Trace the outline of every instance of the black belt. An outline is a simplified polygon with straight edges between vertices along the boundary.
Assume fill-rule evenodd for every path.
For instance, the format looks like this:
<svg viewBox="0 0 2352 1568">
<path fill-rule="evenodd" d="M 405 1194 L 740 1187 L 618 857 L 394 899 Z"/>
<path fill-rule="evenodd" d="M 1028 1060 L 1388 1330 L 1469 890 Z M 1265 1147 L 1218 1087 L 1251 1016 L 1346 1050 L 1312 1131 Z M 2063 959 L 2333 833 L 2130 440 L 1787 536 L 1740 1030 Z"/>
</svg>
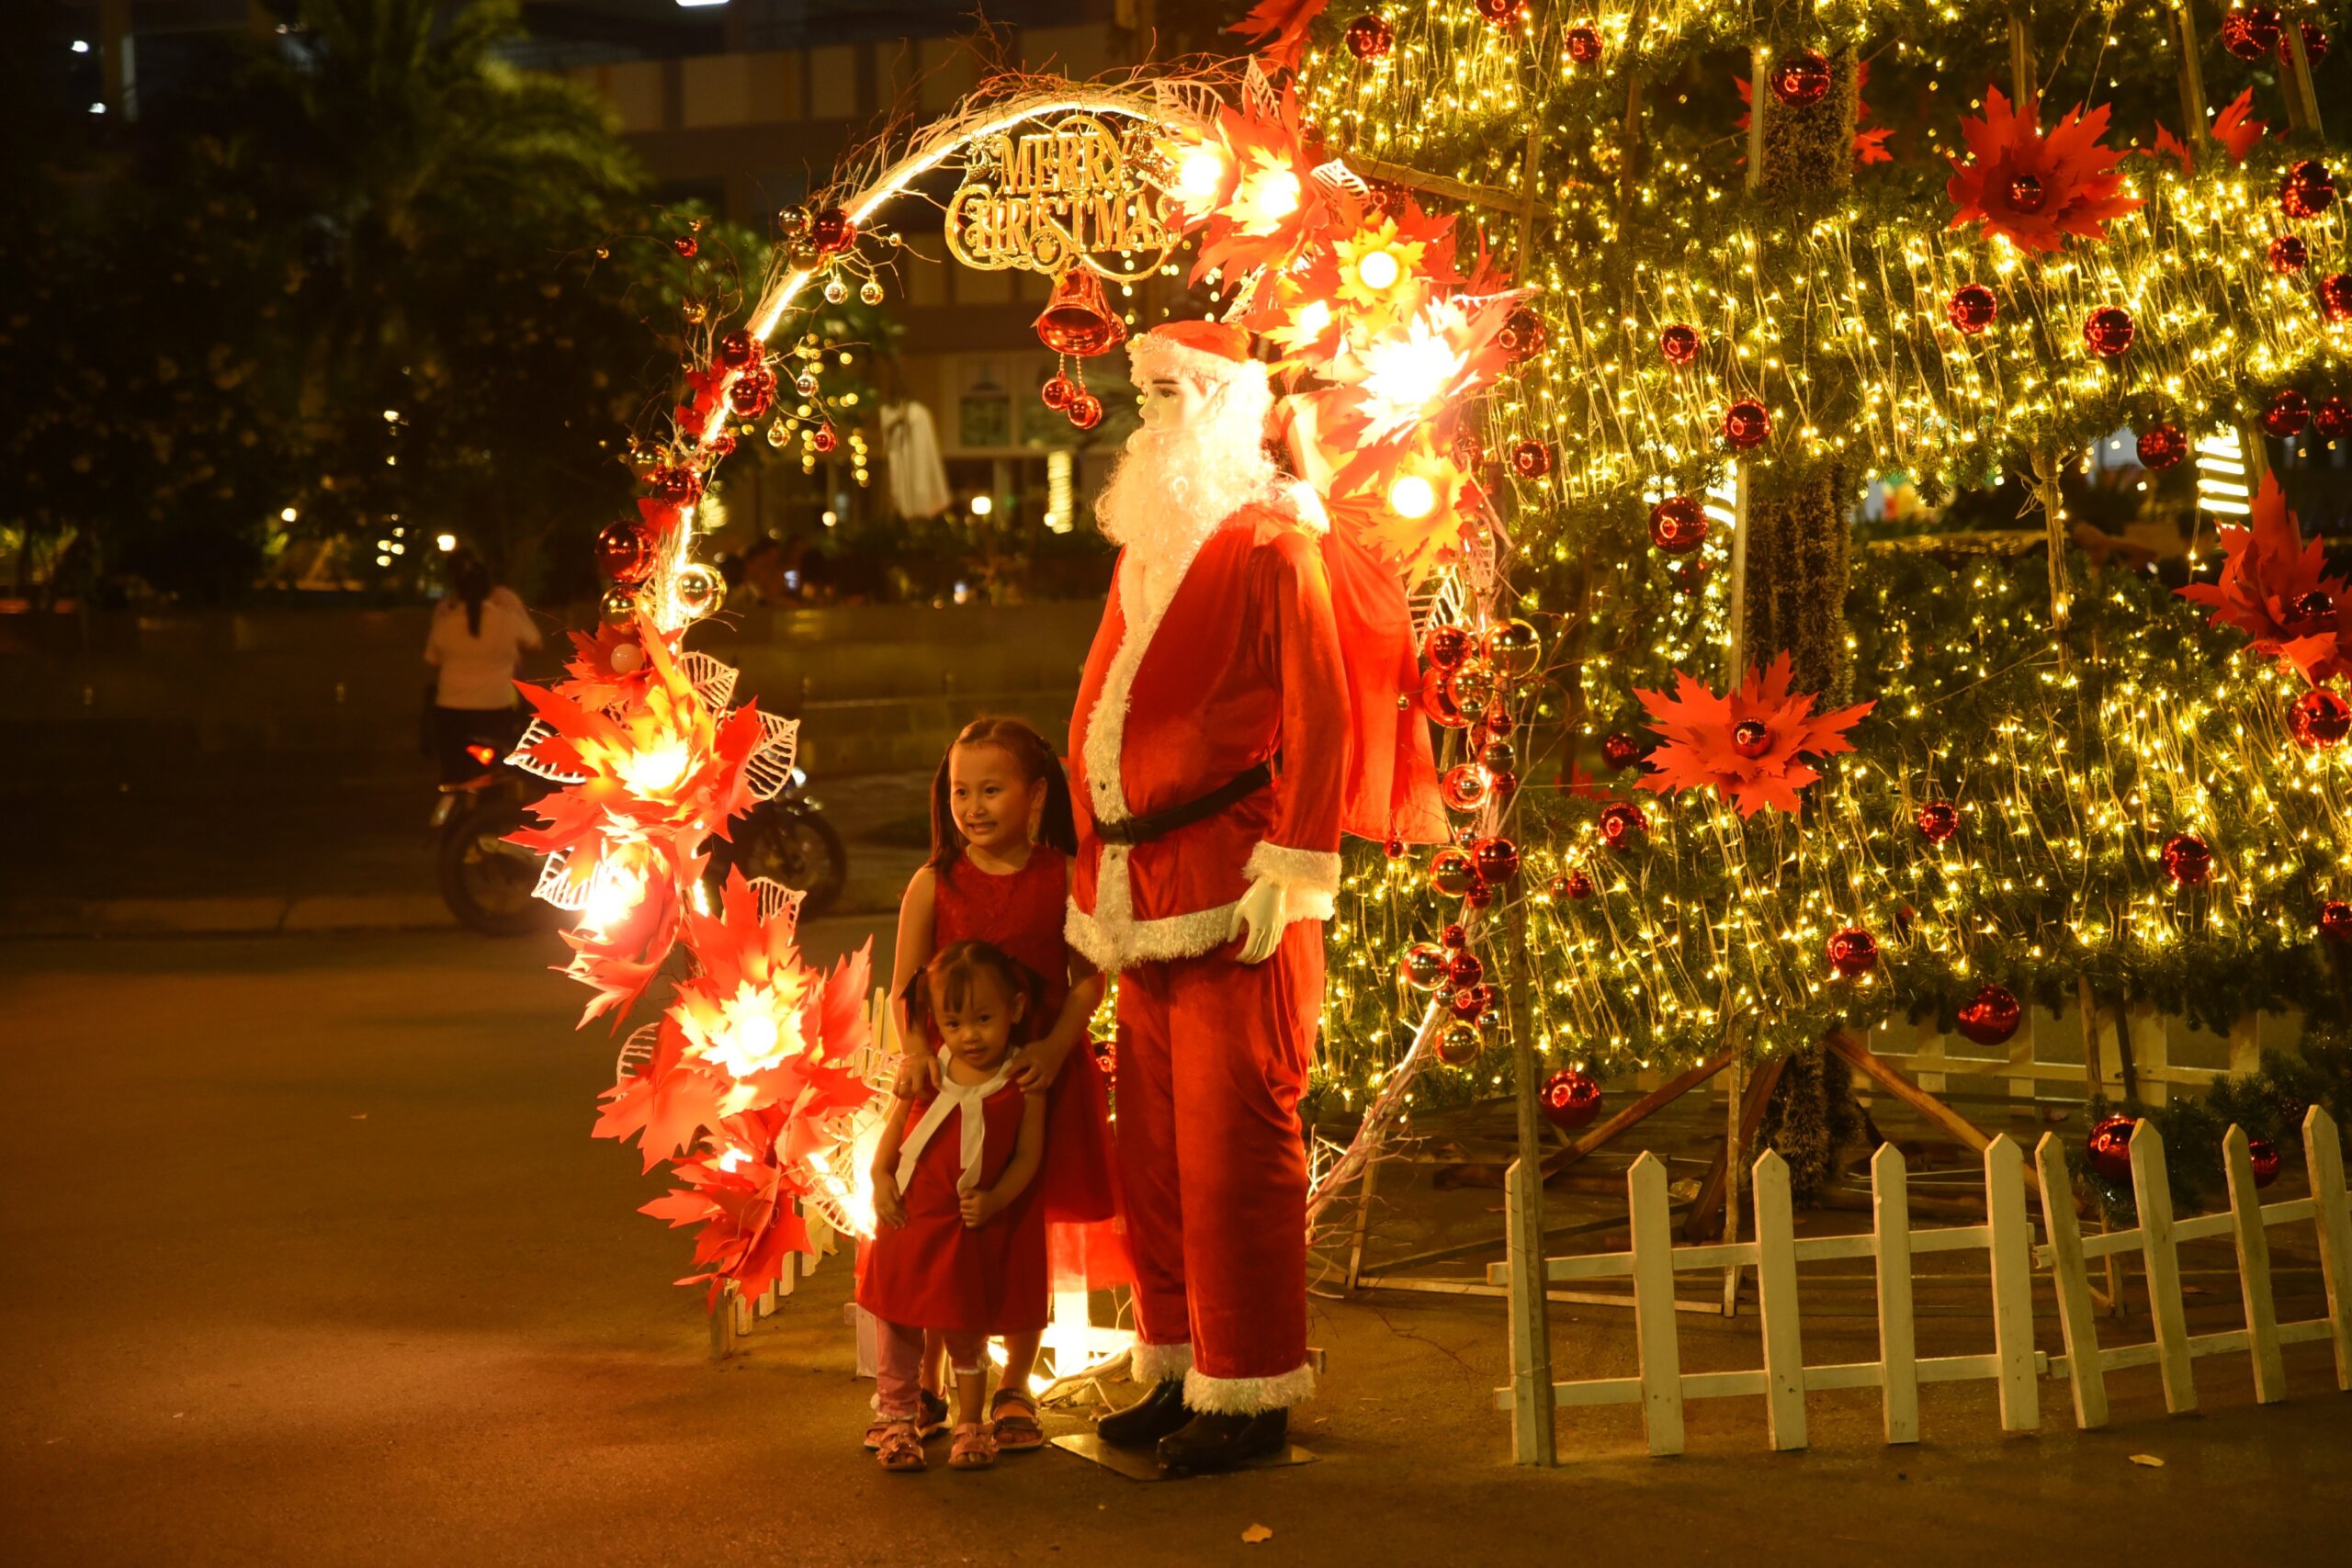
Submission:
<svg viewBox="0 0 2352 1568">
<path fill-rule="evenodd" d="M 1131 845 L 1151 841 L 1208 818 L 1271 784 L 1274 775 L 1272 762 L 1261 761 L 1238 775 L 1224 785 L 1202 797 L 1156 813 L 1132 817 L 1121 822 L 1094 822 L 1096 837 L 1107 843 Z"/>
</svg>

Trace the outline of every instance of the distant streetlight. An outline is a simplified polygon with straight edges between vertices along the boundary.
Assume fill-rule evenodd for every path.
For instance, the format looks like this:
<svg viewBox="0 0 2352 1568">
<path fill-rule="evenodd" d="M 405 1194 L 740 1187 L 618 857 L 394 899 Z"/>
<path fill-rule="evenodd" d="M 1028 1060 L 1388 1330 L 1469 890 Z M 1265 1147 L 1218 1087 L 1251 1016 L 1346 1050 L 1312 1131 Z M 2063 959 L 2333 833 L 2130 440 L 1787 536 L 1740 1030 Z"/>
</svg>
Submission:
<svg viewBox="0 0 2352 1568">
<path fill-rule="evenodd" d="M 281 521 L 290 524 L 297 521 L 299 514 L 296 507 L 289 505 L 282 509 L 280 514 Z"/>
<path fill-rule="evenodd" d="M 706 8 L 728 4 L 728 0 L 675 0 L 680 8 Z"/>
<path fill-rule="evenodd" d="M 78 55 L 89 53 L 90 50 L 90 45 L 87 40 L 80 39 L 74 39 L 71 45 L 71 51 Z"/>
<path fill-rule="evenodd" d="M 440 552 L 446 554 L 454 552 L 458 544 L 457 536 L 449 533 L 442 533 L 436 536 L 435 544 Z"/>
<path fill-rule="evenodd" d="M 993 512 L 993 502 L 990 496 L 983 494 L 975 496 L 970 500 L 969 508 L 971 514 L 977 517 L 987 517 Z"/>
<path fill-rule="evenodd" d="M 89 107 L 89 112 L 94 115 L 104 115 L 107 111 L 107 106 L 102 102 L 93 102 Z"/>
</svg>

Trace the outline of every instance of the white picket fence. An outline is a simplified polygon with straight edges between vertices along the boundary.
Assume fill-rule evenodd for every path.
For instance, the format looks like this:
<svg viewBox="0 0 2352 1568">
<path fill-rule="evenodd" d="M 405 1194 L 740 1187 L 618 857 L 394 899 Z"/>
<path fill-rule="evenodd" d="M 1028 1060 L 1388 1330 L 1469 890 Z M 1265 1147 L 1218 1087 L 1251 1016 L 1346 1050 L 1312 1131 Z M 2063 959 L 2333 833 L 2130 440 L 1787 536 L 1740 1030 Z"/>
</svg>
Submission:
<svg viewBox="0 0 2352 1568">
<path fill-rule="evenodd" d="M 1512 1323 L 1525 1322 L 1517 1295 L 1561 1281 L 1631 1279 L 1638 1360 L 1636 1375 L 1535 1385 L 1530 1358 L 1514 1352 L 1514 1383 L 1495 1393 L 1495 1408 L 1512 1414 L 1520 1462 L 1538 1462 L 1533 1427 L 1555 1407 L 1638 1403 L 1653 1455 L 1683 1451 L 1685 1400 L 1763 1394 L 1771 1445 L 1781 1450 L 1806 1447 L 1806 1393 L 1828 1389 L 1879 1388 L 1888 1444 L 1918 1441 L 1920 1384 L 1981 1379 L 1996 1382 L 2004 1431 L 2038 1428 L 2040 1376 L 2068 1377 L 2080 1427 L 2106 1424 L 2105 1372 L 2132 1366 L 2159 1365 L 2171 1410 L 2194 1409 L 2193 1358 L 2244 1349 L 2253 1357 L 2258 1401 L 2283 1398 L 2282 1345 L 2333 1337 L 2338 1388 L 2352 1389 L 2352 1229 L 2336 1125 L 2315 1106 L 2302 1125 L 2312 1196 L 2267 1205 L 2256 1199 L 2245 1134 L 2233 1127 L 2225 1144 L 2233 1205 L 2225 1213 L 2178 1222 L 2172 1217 L 2161 1136 L 2144 1121 L 2131 1144 L 2140 1227 L 2085 1239 L 2075 1222 L 2064 1148 L 2052 1133 L 2036 1149 L 2048 1237 L 2037 1249 L 2027 1208 L 2022 1152 L 2004 1134 L 1984 1150 L 1985 1223 L 1915 1231 L 1910 1223 L 1905 1163 L 1891 1144 L 1871 1160 L 1874 1228 L 1858 1235 L 1796 1238 L 1785 1162 L 1770 1150 L 1754 1163 L 1755 1238 L 1742 1242 L 1676 1247 L 1664 1163 L 1645 1152 L 1629 1169 L 1630 1251 L 1543 1259 L 1540 1272 L 1517 1257 L 1488 1270 L 1513 1296 Z M 1689 1373 L 1681 1371 L 1674 1276 L 1680 1271 L 1756 1269 L 1763 1366 L 1747 1370 Z M 1973 1249 L 1988 1253 L 1993 1352 L 1920 1359 L 1916 1353 L 1912 1260 L 1922 1254 Z M 1808 1366 L 1803 1358 L 1799 1264 L 1870 1258 L 1875 1271 L 1880 1356 L 1874 1360 Z M 2187 1335 L 2177 1249 L 2184 1241 L 2235 1235 L 2247 1326 L 2221 1334 Z M 2143 1255 L 2155 1339 L 2150 1345 L 2098 1349 L 2086 1260 L 2134 1248 Z M 2274 1314 L 2267 1228 L 2308 1220 L 2316 1224 L 2329 1305 L 2324 1317 L 2280 1325 Z M 2054 1358 L 2035 1348 L 2032 1296 L 2036 1264 L 2052 1270 L 2067 1354 Z M 1521 1181 L 1507 1187 L 1515 1209 Z"/>
</svg>

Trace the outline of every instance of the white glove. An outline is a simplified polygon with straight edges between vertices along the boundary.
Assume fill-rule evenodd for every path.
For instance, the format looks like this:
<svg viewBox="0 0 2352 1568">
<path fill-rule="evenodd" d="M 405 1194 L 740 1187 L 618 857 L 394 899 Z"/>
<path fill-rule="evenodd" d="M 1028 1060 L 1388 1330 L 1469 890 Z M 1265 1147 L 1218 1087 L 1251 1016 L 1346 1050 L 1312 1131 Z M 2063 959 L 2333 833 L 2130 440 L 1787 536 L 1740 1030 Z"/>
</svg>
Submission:
<svg viewBox="0 0 2352 1568">
<path fill-rule="evenodd" d="M 1245 964 L 1256 964 L 1266 961 L 1277 951 L 1288 923 L 1283 885 L 1262 874 L 1255 879 L 1236 906 L 1228 939 L 1247 936 L 1238 958 Z"/>
</svg>

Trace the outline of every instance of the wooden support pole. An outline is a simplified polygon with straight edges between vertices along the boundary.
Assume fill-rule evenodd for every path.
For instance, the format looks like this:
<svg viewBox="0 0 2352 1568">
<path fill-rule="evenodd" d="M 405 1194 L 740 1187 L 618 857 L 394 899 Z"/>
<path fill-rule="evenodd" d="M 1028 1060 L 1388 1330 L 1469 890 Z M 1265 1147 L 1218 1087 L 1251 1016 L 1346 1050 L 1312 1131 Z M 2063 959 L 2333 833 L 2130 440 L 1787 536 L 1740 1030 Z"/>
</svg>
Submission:
<svg viewBox="0 0 2352 1568">
<path fill-rule="evenodd" d="M 2131 1168 L 2155 1344 L 2168 1410 L 2176 1415 L 2195 1411 L 2198 1404 L 2186 1325 L 2166 1160 L 2162 1138 L 2152 1119 L 2140 1120 L 2130 1140 Z"/>
<path fill-rule="evenodd" d="M 1627 1172 L 1640 1385 L 1645 1427 L 1650 1453 L 1655 1457 L 1682 1452 L 1684 1439 L 1672 1253 L 1673 1244 L 1666 1166 L 1645 1150 Z"/>
<path fill-rule="evenodd" d="M 2011 94 L 2015 107 L 2020 112 L 2038 96 L 2038 79 L 2034 63 L 2029 11 L 2014 4 L 2008 11 L 2008 51 Z"/>
<path fill-rule="evenodd" d="M 1906 1167 L 1894 1144 L 1883 1144 L 1871 1159 L 1876 1280 L 1885 1440 L 1890 1444 L 1917 1443 L 1919 1438 L 1916 1337 Z"/>
<path fill-rule="evenodd" d="M 2044 515 L 2052 629 L 2062 637 L 2070 626 L 2074 596 L 2067 551 L 2070 546 L 2060 479 L 2062 462 L 2047 454 L 2036 454 L 2033 463 L 2037 498 Z"/>
<path fill-rule="evenodd" d="M 2030 1224 L 2024 1203 L 2025 1174 L 2021 1151 L 2005 1134 L 1990 1141 L 1984 1156 L 1996 1361 L 2003 1430 L 2033 1430 L 2039 1427 L 2036 1356 L 2032 1315 L 2032 1255 Z"/>
<path fill-rule="evenodd" d="M 2285 1398 L 2283 1361 L 2278 1330 L 2263 1202 L 2255 1182 L 2247 1134 L 2233 1123 L 2224 1137 L 2223 1152 L 2249 1350 L 2257 1404 L 2278 1403 Z"/>
<path fill-rule="evenodd" d="M 1827 1048 L 1938 1126 L 1951 1134 L 1972 1150 L 1984 1153 L 1995 1142 L 1941 1101 L 1916 1085 L 1862 1044 L 1841 1032 L 1833 1032 L 1826 1038 Z M 2039 1179 L 2033 1172 L 2025 1172 L 2022 1179 L 2030 1185 L 2039 1188 Z"/>
<path fill-rule="evenodd" d="M 1734 1086 L 1726 1100 L 1726 1135 L 1724 1148 L 1709 1167 L 1684 1224 L 1684 1238 L 1694 1241 L 1712 1235 L 1718 1212 L 1724 1216 L 1724 1240 L 1736 1241 L 1736 1226 L 1737 1172 L 1744 1169 L 1770 1099 L 1786 1064 L 1786 1055 L 1778 1054 L 1758 1064 L 1742 1089 L 1737 1080 L 1745 1072 L 1744 1062 L 1733 1063 Z"/>
<path fill-rule="evenodd" d="M 2206 109 L 2206 100 L 2190 0 L 2175 0 L 2171 20 L 2175 46 L 2179 56 L 2178 81 L 2184 126 L 2183 141 L 2200 160 L 2211 157 L 2213 149 Z"/>
<path fill-rule="evenodd" d="M 2041 1201 L 2063 1337 L 2069 1362 L 2069 1376 L 2078 1428 L 2088 1430 L 2107 1426 L 2109 1415 L 2096 1317 L 2064 1145 L 2056 1133 L 2045 1133 L 2036 1147 L 2036 1162 L 2041 1179 Z"/>
<path fill-rule="evenodd" d="M 2290 122 L 2298 130 L 2310 132 L 2314 139 L 2324 136 L 2313 80 L 2312 63 L 2303 38 L 2300 21 L 2290 13 L 2284 18 L 2282 42 L 2285 46 L 2281 85 L 2285 89 Z"/>
<path fill-rule="evenodd" d="M 1351 1292 L 1358 1287 L 1367 1236 L 1369 1219 L 1375 1193 L 1376 1170 L 1379 1163 L 1376 1158 L 1367 1158 L 1361 1185 L 1358 1212 L 1352 1229 L 1349 1258 L 1344 1280 L 1345 1288 Z"/>
<path fill-rule="evenodd" d="M 725 1359 L 736 1350 L 741 1337 L 737 1321 L 739 1300 L 735 1287 L 730 1283 L 723 1287 L 720 1298 L 707 1313 L 711 1359 Z"/>
<path fill-rule="evenodd" d="M 1772 1447 L 1781 1452 L 1802 1449 L 1808 1445 L 1792 1201 L 1786 1163 L 1776 1151 L 1767 1150 L 1753 1166 L 1759 1312 L 1762 1337 L 1769 1431 Z"/>
<path fill-rule="evenodd" d="M 1507 1173 L 1508 1259 L 1511 1266 L 1510 1320 L 1514 1387 L 1514 1460 L 1521 1464 L 1549 1467 L 1556 1462 L 1544 1235 L 1543 1155 L 1544 1124 L 1540 1108 L 1540 1076 L 1528 990 L 1531 971 L 1526 935 L 1526 900 L 1521 897 L 1509 905 L 1510 1009 L 1509 1019 L 1514 1074 L 1518 1156 Z"/>
<path fill-rule="evenodd" d="M 2347 1213 L 2346 1179 L 2338 1127 L 2324 1110 L 2315 1105 L 2308 1109 L 2303 1123 L 2303 1140 L 2324 1274 L 2339 1391 L 2352 1391 L 2352 1213 Z"/>
<path fill-rule="evenodd" d="M 1721 1071 L 1740 1056 L 1740 1047 L 1725 1051 L 1690 1069 L 1650 1092 L 1567 1147 L 1552 1153 L 1544 1162 L 1544 1174 L 1547 1179 L 1580 1160 Z"/>
</svg>

